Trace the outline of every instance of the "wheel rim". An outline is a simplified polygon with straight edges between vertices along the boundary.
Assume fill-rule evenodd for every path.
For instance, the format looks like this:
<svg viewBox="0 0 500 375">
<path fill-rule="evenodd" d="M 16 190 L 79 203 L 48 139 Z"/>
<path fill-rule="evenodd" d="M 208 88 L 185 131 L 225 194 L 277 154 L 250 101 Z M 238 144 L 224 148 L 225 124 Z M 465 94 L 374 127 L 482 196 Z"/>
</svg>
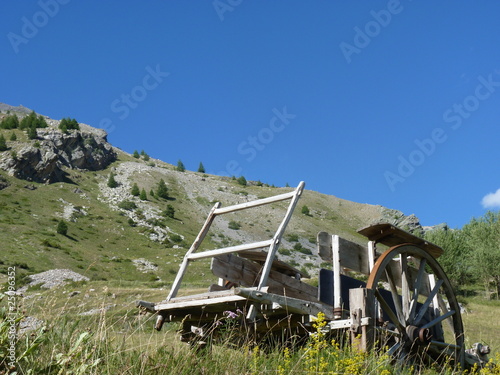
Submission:
<svg viewBox="0 0 500 375">
<path fill-rule="evenodd" d="M 377 338 L 382 345 L 387 348 L 389 354 L 400 360 L 411 359 L 434 363 L 451 363 L 464 367 L 464 345 L 463 326 L 460 313 L 460 308 L 446 274 L 436 260 L 422 248 L 412 244 L 402 244 L 391 248 L 382 254 L 376 262 L 367 282 L 367 288 L 374 291 L 376 306 L 374 310 L 377 315 Z"/>
</svg>

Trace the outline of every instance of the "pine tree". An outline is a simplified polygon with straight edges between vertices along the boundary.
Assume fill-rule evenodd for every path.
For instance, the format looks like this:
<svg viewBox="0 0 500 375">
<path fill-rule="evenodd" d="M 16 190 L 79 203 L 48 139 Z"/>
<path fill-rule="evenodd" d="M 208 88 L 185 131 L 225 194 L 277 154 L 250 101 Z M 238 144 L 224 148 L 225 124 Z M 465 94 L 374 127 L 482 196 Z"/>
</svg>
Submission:
<svg viewBox="0 0 500 375">
<path fill-rule="evenodd" d="M 2 133 L 1 135 L 0 133 L 0 151 L 6 151 L 8 149 L 7 146 L 5 138 Z"/>
<path fill-rule="evenodd" d="M 147 200 L 147 195 L 145 189 L 143 188 L 140 193 L 140 199 L 143 200 Z"/>
<path fill-rule="evenodd" d="M 185 167 L 181 160 L 178 160 L 177 166 L 176 169 L 178 171 L 183 172 L 185 171 Z"/>
<path fill-rule="evenodd" d="M 165 217 L 174 218 L 175 214 L 175 210 L 173 206 L 169 204 L 168 204 L 166 208 L 163 212 L 163 214 Z"/>
<path fill-rule="evenodd" d="M 143 158 L 144 161 L 148 161 L 150 160 L 150 156 L 146 153 L 144 153 Z"/>
<path fill-rule="evenodd" d="M 151 188 L 149 195 L 154 198 L 155 196 L 154 190 L 152 189 Z"/>
<path fill-rule="evenodd" d="M 15 132 L 13 132 L 10 137 L 10 141 L 17 141 L 17 136 Z"/>
<path fill-rule="evenodd" d="M 133 155 L 134 158 L 139 159 L 140 157 L 140 156 L 137 150 L 134 150 Z"/>
<path fill-rule="evenodd" d="M 137 183 L 134 183 L 132 188 L 131 193 L 134 196 L 138 196 L 140 195 L 140 191 L 138 186 Z"/>
<path fill-rule="evenodd" d="M 118 185 L 117 181 L 115 180 L 114 175 L 113 173 L 110 173 L 107 184 L 108 187 L 112 188 L 116 188 Z"/>
<path fill-rule="evenodd" d="M 309 208 L 305 205 L 304 205 L 301 210 L 302 214 L 306 215 L 307 216 L 311 216 L 310 213 L 310 212 Z"/>
<path fill-rule="evenodd" d="M 67 235 L 68 227 L 64 220 L 60 220 L 58 223 L 56 230 L 58 234 L 64 235 L 65 236 Z"/>
<path fill-rule="evenodd" d="M 28 128 L 27 135 L 29 139 L 36 139 L 37 137 L 37 133 L 36 129 L 34 125 L 32 125 Z"/>
<path fill-rule="evenodd" d="M 168 193 L 168 189 L 163 179 L 160 179 L 157 189 L 156 194 L 158 198 L 168 199 L 169 197 Z"/>
<path fill-rule="evenodd" d="M 245 186 L 247 185 L 247 181 L 244 176 L 240 176 L 237 180 L 237 181 L 240 185 Z"/>
<path fill-rule="evenodd" d="M 202 162 L 201 161 L 198 168 L 198 172 L 203 173 L 205 173 L 205 169 Z"/>
</svg>

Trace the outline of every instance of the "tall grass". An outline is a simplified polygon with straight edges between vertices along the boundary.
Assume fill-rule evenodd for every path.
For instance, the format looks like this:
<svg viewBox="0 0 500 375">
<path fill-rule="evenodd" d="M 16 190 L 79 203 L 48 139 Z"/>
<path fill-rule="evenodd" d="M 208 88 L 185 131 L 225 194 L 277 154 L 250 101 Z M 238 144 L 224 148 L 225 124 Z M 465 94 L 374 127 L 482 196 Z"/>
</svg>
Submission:
<svg viewBox="0 0 500 375">
<path fill-rule="evenodd" d="M 16 345 L 16 367 L 9 368 L 5 353 L 8 345 L 8 330 L 13 321 L 7 320 L 7 308 L 0 310 L 0 374 L 85 374 L 114 375 L 177 374 L 181 375 L 216 374 L 346 374 L 460 374 L 459 370 L 448 368 L 427 368 L 408 363 L 394 363 L 385 351 L 366 353 L 339 344 L 340 340 L 329 337 L 323 330 L 325 323 L 321 316 L 313 326 L 314 330 L 305 344 L 301 346 L 279 345 L 267 350 L 255 343 L 243 342 L 238 348 L 231 344 L 234 333 L 231 329 L 225 330 L 226 338 L 222 337 L 222 345 L 209 345 L 202 349 L 196 350 L 179 341 L 175 325 L 166 325 L 161 333 L 153 331 L 151 317 L 137 314 L 110 314 L 104 311 L 94 316 L 76 316 L 65 313 L 64 306 L 57 311 L 45 311 L 51 317 L 42 328 L 18 334 Z M 485 375 L 500 374 L 499 365 L 472 372 Z M 24 315 L 16 312 L 16 328 Z"/>
</svg>

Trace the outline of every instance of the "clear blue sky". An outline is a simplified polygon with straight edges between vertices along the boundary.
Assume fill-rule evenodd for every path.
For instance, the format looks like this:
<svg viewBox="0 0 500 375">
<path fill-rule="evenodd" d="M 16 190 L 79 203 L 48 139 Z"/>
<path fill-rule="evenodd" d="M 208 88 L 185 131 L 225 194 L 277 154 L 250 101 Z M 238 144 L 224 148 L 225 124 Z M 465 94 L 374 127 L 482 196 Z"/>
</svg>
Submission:
<svg viewBox="0 0 500 375">
<path fill-rule="evenodd" d="M 300 1 L 228 0 L 212 1 L 112 1 L 43 0 L 37 1 L 2 1 L 0 7 L 0 48 L 1 102 L 25 106 L 56 119 L 68 116 L 93 126 L 108 128 L 110 143 L 128 152 L 144 149 L 150 156 L 175 164 L 180 158 L 188 169 L 196 170 L 201 160 L 209 173 L 239 175 L 279 186 L 306 181 L 306 188 L 361 203 L 379 204 L 418 216 L 424 226 L 445 222 L 456 228 L 485 213 L 485 206 L 496 210 L 500 204 L 500 190 L 482 202 L 485 196 L 500 189 L 499 159 L 500 95 L 500 1 L 481 1 Z"/>
</svg>

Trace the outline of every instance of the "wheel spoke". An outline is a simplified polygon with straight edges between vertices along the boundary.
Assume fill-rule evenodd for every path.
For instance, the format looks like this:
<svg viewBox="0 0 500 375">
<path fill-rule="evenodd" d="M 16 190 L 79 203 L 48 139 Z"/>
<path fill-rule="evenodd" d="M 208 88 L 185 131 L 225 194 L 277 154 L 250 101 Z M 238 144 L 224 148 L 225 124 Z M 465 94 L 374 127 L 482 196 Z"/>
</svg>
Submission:
<svg viewBox="0 0 500 375">
<path fill-rule="evenodd" d="M 448 309 L 443 299 L 439 294 L 437 297 L 439 306 L 440 308 L 443 312 L 448 310 Z M 454 330 L 454 327 L 452 321 L 449 319 L 446 320 L 449 326 L 452 331 Z"/>
<path fill-rule="evenodd" d="M 431 341 L 430 345 L 442 348 L 459 349 L 460 349 L 460 346 L 458 345 L 448 343 L 437 341 Z"/>
<path fill-rule="evenodd" d="M 422 326 L 421 329 L 429 328 L 432 327 L 437 324 L 450 317 L 456 313 L 455 310 L 451 310 L 446 313 L 440 316 L 428 323 Z"/>
<path fill-rule="evenodd" d="M 398 293 L 396 285 L 395 284 L 392 269 L 388 266 L 385 270 L 387 279 L 389 283 L 390 288 L 392 297 L 395 307 L 398 319 L 403 325 L 405 322 L 404 316 L 402 310 L 400 297 Z"/>
<path fill-rule="evenodd" d="M 402 253 L 400 257 L 401 268 L 402 276 L 401 280 L 402 296 L 402 304 L 403 314 L 406 322 L 409 317 L 410 290 L 408 279 L 408 272 L 407 253 Z"/>
<path fill-rule="evenodd" d="M 418 298 L 420 294 L 420 291 L 423 279 L 426 276 L 424 270 L 425 272 L 425 267 L 427 263 L 426 259 L 421 259 L 415 283 L 413 287 L 413 294 L 410 306 L 409 320 L 412 321 L 415 316 L 416 308 L 418 304 Z"/>
<path fill-rule="evenodd" d="M 388 351 L 387 354 L 390 356 L 394 355 L 401 346 L 401 344 L 399 343 L 394 344 Z"/>
<path fill-rule="evenodd" d="M 418 314 L 415 319 L 413 323 L 414 325 L 418 325 L 418 324 L 424 316 L 428 309 L 430 304 L 433 300 L 440 288 L 443 283 L 443 281 L 442 280 L 438 280 L 438 281 L 432 290 L 424 303 L 421 307 Z"/>
<path fill-rule="evenodd" d="M 399 320 L 385 300 L 377 289 L 374 292 L 374 293 L 382 308 L 392 322 L 398 329 L 401 335 L 406 336 L 406 331 L 404 327 Z"/>
</svg>

